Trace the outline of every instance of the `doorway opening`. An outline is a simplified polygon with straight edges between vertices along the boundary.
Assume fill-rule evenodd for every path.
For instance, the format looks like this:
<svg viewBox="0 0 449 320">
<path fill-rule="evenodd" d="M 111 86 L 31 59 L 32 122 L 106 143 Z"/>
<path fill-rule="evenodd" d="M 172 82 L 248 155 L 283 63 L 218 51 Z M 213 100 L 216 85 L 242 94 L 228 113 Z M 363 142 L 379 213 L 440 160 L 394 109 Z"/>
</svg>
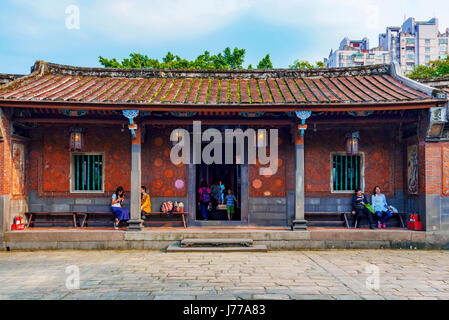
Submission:
<svg viewBox="0 0 449 320">
<path fill-rule="evenodd" d="M 204 182 L 210 190 L 210 203 L 207 212 L 207 220 L 234 221 L 241 221 L 241 165 L 233 164 L 212 164 L 208 165 L 204 164 L 198 164 L 196 167 L 196 184 L 199 188 Z M 234 212 L 228 216 L 226 204 L 226 195 L 228 195 L 228 190 L 231 190 L 236 199 L 234 203 Z M 200 206 L 197 205 L 196 220 L 204 220 Z M 198 191 L 196 196 L 198 205 L 200 197 Z M 225 187 L 220 187 L 220 181 L 223 186 Z"/>
</svg>

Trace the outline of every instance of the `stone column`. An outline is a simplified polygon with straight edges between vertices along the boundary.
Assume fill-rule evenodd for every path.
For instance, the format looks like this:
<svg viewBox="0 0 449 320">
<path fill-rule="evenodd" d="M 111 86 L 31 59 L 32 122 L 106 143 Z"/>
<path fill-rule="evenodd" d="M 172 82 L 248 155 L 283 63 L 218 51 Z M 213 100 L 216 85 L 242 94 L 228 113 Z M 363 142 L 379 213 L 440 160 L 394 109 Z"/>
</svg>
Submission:
<svg viewBox="0 0 449 320">
<path fill-rule="evenodd" d="M 292 230 L 307 230 L 306 220 L 304 218 L 304 201 L 305 203 L 304 194 L 304 138 L 301 132 L 300 127 L 294 131 L 295 143 L 295 217 L 292 226 Z"/>
<path fill-rule="evenodd" d="M 139 128 L 136 132 L 136 137 L 132 138 L 131 155 L 131 184 L 130 207 L 130 219 L 128 222 L 128 230 L 133 231 L 138 231 L 142 230 L 141 209 L 140 211 L 141 205 L 141 149 L 142 129 Z"/>
</svg>

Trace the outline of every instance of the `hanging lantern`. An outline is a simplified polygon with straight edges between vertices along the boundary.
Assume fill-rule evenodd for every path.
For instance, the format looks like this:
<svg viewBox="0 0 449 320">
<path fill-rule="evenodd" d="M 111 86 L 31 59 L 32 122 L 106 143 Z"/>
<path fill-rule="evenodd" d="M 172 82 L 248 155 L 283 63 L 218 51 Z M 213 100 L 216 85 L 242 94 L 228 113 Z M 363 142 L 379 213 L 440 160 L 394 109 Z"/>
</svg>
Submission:
<svg viewBox="0 0 449 320">
<path fill-rule="evenodd" d="M 83 149 L 84 145 L 84 130 L 81 128 L 72 128 L 70 131 L 70 151 L 80 151 Z"/>
<path fill-rule="evenodd" d="M 259 129 L 257 132 L 257 147 L 260 148 L 267 147 L 267 130 L 265 129 Z"/>
<path fill-rule="evenodd" d="M 358 155 L 359 151 L 359 132 L 354 132 L 346 135 L 346 153 L 349 155 Z"/>
<path fill-rule="evenodd" d="M 173 147 L 174 146 L 178 144 L 180 147 L 184 147 L 185 145 L 185 140 L 183 136 L 182 129 L 176 129 L 172 131 L 170 139 L 171 139 Z"/>
</svg>

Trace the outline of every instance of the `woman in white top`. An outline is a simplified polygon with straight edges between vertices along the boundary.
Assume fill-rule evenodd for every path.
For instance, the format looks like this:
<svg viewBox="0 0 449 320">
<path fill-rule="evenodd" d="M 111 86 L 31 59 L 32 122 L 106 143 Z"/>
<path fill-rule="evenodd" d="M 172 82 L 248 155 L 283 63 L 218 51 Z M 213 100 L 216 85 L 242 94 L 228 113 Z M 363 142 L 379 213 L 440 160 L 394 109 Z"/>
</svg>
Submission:
<svg viewBox="0 0 449 320">
<path fill-rule="evenodd" d="M 116 189 L 116 191 L 112 196 L 111 206 L 111 210 L 116 216 L 116 218 L 114 224 L 114 229 L 118 229 L 118 226 L 121 220 L 129 220 L 130 216 L 130 214 L 129 210 L 122 207 L 124 202 L 124 190 L 121 186 Z"/>
<path fill-rule="evenodd" d="M 385 230 L 386 226 L 386 222 L 391 218 L 393 214 L 391 209 L 389 205 L 387 204 L 385 195 L 381 193 L 381 190 L 379 186 L 374 187 L 374 192 L 371 198 L 371 203 L 375 212 L 379 219 L 378 223 L 378 227 L 379 229 L 384 228 Z"/>
</svg>

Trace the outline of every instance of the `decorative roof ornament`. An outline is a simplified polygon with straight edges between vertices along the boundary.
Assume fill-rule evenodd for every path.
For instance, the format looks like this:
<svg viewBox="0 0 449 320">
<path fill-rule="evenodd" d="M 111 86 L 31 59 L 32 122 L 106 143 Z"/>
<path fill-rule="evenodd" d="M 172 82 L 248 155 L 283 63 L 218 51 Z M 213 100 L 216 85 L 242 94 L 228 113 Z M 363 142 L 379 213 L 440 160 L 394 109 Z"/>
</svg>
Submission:
<svg viewBox="0 0 449 320">
<path fill-rule="evenodd" d="M 88 112 L 85 110 L 77 110 L 63 109 L 62 108 L 61 113 L 67 116 L 74 117 L 79 117 L 83 116 Z"/>
<path fill-rule="evenodd" d="M 257 118 L 262 116 L 266 113 L 264 112 L 240 112 L 241 116 L 246 117 L 253 118 Z"/>
<path fill-rule="evenodd" d="M 312 115 L 312 111 L 295 111 L 297 117 L 303 121 L 304 123 L 306 119 L 307 119 Z"/>
<path fill-rule="evenodd" d="M 130 120 L 131 121 L 139 115 L 139 110 L 123 110 L 122 112 L 124 116 Z"/>
<path fill-rule="evenodd" d="M 370 115 L 374 112 L 372 111 L 348 111 L 347 113 L 352 116 L 355 117 L 365 117 Z"/>
<path fill-rule="evenodd" d="M 300 138 L 302 139 L 304 135 L 304 131 L 308 128 L 307 127 L 305 124 L 306 119 L 307 119 L 312 116 L 312 111 L 295 111 L 296 115 L 300 120 L 301 118 L 301 126 L 298 127 L 301 132 Z"/>
<path fill-rule="evenodd" d="M 136 137 L 135 130 L 137 130 L 137 124 L 135 124 L 133 120 L 139 115 L 139 110 L 123 110 L 122 112 L 125 117 L 129 119 L 130 125 L 129 123 L 128 127 L 131 131 L 132 135 L 135 140 Z"/>
<path fill-rule="evenodd" d="M 196 115 L 197 112 L 193 112 L 179 111 L 175 111 L 171 112 L 172 115 L 178 117 L 191 117 L 195 115 Z"/>
</svg>

